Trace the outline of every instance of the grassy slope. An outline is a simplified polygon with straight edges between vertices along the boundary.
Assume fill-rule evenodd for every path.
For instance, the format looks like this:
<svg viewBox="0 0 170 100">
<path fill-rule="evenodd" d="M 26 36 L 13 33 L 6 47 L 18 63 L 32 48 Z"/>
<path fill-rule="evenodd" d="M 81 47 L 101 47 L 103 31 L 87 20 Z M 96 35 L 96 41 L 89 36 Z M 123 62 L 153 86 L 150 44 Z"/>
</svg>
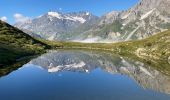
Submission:
<svg viewBox="0 0 170 100">
<path fill-rule="evenodd" d="M 117 46 L 120 49 L 119 54 L 126 56 L 132 57 L 136 59 L 138 59 L 138 58 L 150 65 L 167 74 L 170 75 L 170 64 L 168 62 L 168 57 L 170 57 L 170 30 L 164 32 L 162 32 L 148 38 L 141 40 L 135 41 L 131 41 L 122 43 L 118 43 Z"/>
<path fill-rule="evenodd" d="M 116 44 L 116 48 L 117 46 L 120 50 L 121 48 L 121 53 L 126 55 L 130 54 L 134 54 L 141 58 L 145 59 L 146 58 L 150 58 L 154 60 L 167 60 L 170 55 L 170 30 L 164 32 L 162 32 L 148 38 L 141 40 L 135 41 L 131 41 L 119 43 Z"/>
<path fill-rule="evenodd" d="M 9 64 L 9 62 L 15 62 L 16 60 L 16 59 L 30 55 L 38 54 L 39 53 L 44 52 L 45 48 L 46 48 L 49 46 L 35 39 L 19 30 L 4 22 L 0 21 L 0 66 L 2 66 L 4 64 Z"/>
</svg>

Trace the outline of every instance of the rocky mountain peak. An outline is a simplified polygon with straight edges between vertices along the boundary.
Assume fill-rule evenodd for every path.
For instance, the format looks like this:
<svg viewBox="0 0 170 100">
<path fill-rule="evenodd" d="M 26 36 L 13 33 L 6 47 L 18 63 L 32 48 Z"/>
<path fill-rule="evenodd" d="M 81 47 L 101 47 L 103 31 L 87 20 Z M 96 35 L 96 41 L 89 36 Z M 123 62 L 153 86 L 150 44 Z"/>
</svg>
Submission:
<svg viewBox="0 0 170 100">
<path fill-rule="evenodd" d="M 51 11 L 47 13 L 49 17 L 50 16 L 53 17 L 60 18 L 62 14 L 58 12 L 53 12 Z"/>
<path fill-rule="evenodd" d="M 103 16 L 102 17 L 102 21 L 101 19 L 100 24 L 108 24 L 112 23 L 116 20 L 119 19 L 120 12 L 118 11 L 114 11 L 110 12 L 106 14 Z"/>
<path fill-rule="evenodd" d="M 170 28 L 170 0 L 140 0 L 136 5 L 129 9 L 125 11 L 117 12 L 118 11 L 113 11 L 104 15 L 100 20 L 100 21 L 89 33 L 88 31 L 86 36 L 99 37 L 101 37 L 103 39 L 110 39 L 113 41 L 125 41 L 133 39 L 140 39 L 145 38 L 154 34 L 160 32 L 164 31 Z"/>
</svg>

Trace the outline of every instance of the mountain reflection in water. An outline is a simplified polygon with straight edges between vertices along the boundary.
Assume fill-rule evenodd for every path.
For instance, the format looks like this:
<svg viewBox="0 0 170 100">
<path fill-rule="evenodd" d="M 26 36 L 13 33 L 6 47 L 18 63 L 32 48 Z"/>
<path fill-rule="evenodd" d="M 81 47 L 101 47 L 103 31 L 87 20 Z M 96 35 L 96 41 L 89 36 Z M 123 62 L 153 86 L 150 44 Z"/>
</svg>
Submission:
<svg viewBox="0 0 170 100">
<path fill-rule="evenodd" d="M 141 62 L 136 59 L 135 60 L 130 58 L 124 57 L 117 55 L 111 53 L 98 51 L 68 50 L 59 50 L 57 51 L 51 51 L 36 58 L 25 62 L 15 64 L 12 66 L 5 67 L 0 69 L 0 99 L 5 100 L 170 100 L 170 77 L 162 71 L 157 70 L 153 67 L 147 65 Z M 28 63 L 24 65 L 23 63 Z"/>
<path fill-rule="evenodd" d="M 131 59 L 120 57 L 120 56 L 109 53 L 105 53 L 90 51 L 50 51 L 50 52 L 30 61 L 28 64 L 32 64 L 44 69 L 51 73 L 55 72 L 59 72 L 68 71 L 74 72 L 89 73 L 94 70 L 98 68 L 99 68 L 109 73 L 114 74 L 121 74 L 126 75 L 135 80 L 138 84 L 144 88 L 150 89 L 168 94 L 170 94 L 170 77 L 165 75 L 151 67 L 147 66 L 143 63 Z"/>
</svg>

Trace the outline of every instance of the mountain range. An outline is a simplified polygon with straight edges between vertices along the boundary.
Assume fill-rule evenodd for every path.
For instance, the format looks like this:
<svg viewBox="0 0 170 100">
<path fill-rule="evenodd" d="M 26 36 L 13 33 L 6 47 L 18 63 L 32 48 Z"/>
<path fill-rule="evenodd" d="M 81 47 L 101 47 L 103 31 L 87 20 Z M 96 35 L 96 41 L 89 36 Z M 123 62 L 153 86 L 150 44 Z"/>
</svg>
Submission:
<svg viewBox="0 0 170 100">
<path fill-rule="evenodd" d="M 43 15 L 33 19 L 28 20 L 25 22 L 16 23 L 14 26 L 35 37 L 39 37 L 44 38 L 48 40 L 61 40 L 68 41 L 89 42 L 105 42 L 124 41 L 136 39 L 142 39 L 152 35 L 156 33 L 164 31 L 170 28 L 170 0 L 140 0 L 135 6 L 125 11 L 113 11 L 106 14 L 101 17 L 98 17 L 94 15 L 89 12 L 84 12 L 64 13 L 51 11 Z"/>
<path fill-rule="evenodd" d="M 22 30 L 29 30 L 30 32 L 25 32 L 29 34 L 31 33 L 31 32 L 38 35 L 48 40 L 70 40 L 70 38 L 71 38 L 77 35 L 77 34 L 74 33 L 80 33 L 86 31 L 84 30 L 89 30 L 91 27 L 92 26 L 97 22 L 98 18 L 99 17 L 95 16 L 88 12 L 79 12 L 67 13 L 55 12 L 51 11 L 47 13 L 32 20 L 28 20 L 25 22 L 16 23 L 15 26 L 16 27 L 20 28 Z M 32 33 L 31 35 L 33 35 Z"/>
</svg>

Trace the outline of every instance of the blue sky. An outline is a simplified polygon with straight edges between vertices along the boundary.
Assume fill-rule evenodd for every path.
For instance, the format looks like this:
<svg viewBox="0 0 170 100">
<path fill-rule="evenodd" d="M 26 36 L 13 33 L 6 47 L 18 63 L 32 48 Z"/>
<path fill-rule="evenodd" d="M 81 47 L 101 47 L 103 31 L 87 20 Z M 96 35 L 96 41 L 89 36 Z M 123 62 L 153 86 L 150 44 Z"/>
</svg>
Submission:
<svg viewBox="0 0 170 100">
<path fill-rule="evenodd" d="M 12 24 L 15 23 L 14 15 L 18 14 L 18 16 L 22 17 L 29 16 L 27 17 L 33 18 L 37 16 L 41 15 L 51 10 L 53 11 L 70 12 L 84 11 L 88 11 L 98 16 L 100 16 L 108 12 L 115 10 L 119 11 L 121 10 L 125 10 L 135 5 L 139 0 L 0 0 L 0 18 L 4 17 L 3 18 L 5 21 L 7 18 L 7 22 Z M 21 15 L 22 13 L 22 16 Z"/>
</svg>

